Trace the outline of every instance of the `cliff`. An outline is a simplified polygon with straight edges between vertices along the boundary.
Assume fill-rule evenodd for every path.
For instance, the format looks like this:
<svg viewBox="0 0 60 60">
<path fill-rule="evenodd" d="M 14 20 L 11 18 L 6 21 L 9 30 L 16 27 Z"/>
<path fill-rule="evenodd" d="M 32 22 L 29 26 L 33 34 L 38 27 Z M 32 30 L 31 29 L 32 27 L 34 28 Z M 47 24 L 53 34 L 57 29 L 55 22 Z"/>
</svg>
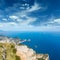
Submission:
<svg viewBox="0 0 60 60">
<path fill-rule="evenodd" d="M 47 54 L 36 54 L 36 53 L 33 49 L 29 48 L 27 47 L 29 46 L 18 44 L 17 43 L 22 41 L 19 41 L 19 39 L 15 39 L 18 41 L 14 41 L 16 40 L 11 38 L 5 37 L 0 37 L 0 60 L 49 60 L 49 55 Z"/>
</svg>

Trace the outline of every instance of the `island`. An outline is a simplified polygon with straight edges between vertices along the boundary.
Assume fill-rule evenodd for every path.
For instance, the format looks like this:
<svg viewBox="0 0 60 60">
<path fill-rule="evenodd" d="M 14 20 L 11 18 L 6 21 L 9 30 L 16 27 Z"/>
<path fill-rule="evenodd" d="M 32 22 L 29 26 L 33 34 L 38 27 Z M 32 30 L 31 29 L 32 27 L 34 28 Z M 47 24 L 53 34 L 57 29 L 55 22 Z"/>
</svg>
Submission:
<svg viewBox="0 0 60 60">
<path fill-rule="evenodd" d="M 21 44 L 23 42 L 27 40 L 21 40 L 17 38 L 11 38 L 4 36 L 0 36 L 0 60 L 49 60 L 49 55 L 47 54 L 37 54 L 33 49 L 28 47 L 27 45 Z"/>
</svg>

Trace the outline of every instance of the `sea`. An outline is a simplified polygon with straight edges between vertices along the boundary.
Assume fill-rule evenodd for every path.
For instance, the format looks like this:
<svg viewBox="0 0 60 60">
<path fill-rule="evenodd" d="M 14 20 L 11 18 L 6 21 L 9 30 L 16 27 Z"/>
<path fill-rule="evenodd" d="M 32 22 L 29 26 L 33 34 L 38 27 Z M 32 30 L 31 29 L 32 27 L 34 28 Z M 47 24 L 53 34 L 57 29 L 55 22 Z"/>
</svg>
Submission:
<svg viewBox="0 0 60 60">
<path fill-rule="evenodd" d="M 22 40 L 27 39 L 25 40 L 30 40 L 22 43 L 23 44 L 24 44 L 33 49 L 37 52 L 36 53 L 49 54 L 49 56 L 50 60 L 60 60 L 60 32 L 6 32 L 2 35 L 14 38 L 20 38 Z"/>
</svg>

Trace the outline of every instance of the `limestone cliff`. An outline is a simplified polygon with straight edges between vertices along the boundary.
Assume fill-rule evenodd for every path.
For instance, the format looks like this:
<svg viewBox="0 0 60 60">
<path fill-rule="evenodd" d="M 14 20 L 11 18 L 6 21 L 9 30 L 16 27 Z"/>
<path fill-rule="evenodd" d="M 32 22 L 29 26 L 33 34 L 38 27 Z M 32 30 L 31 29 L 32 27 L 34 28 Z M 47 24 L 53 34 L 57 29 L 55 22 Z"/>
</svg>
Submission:
<svg viewBox="0 0 60 60">
<path fill-rule="evenodd" d="M 33 49 L 29 48 L 27 47 L 29 46 L 18 44 L 17 43 L 22 41 L 19 41 L 19 39 L 14 39 L 6 37 L 0 37 L 0 60 L 49 60 L 49 55 L 47 54 L 36 54 L 36 53 Z M 16 40 L 16 41 L 15 42 L 15 40 Z"/>
</svg>

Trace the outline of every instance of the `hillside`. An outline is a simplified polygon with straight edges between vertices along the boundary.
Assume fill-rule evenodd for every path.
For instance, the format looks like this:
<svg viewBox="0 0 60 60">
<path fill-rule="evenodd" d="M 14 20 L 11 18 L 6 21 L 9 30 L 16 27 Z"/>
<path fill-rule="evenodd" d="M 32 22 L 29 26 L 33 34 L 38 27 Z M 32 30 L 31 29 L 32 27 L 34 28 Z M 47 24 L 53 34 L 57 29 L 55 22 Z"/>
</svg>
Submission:
<svg viewBox="0 0 60 60">
<path fill-rule="evenodd" d="M 0 37 L 0 60 L 49 60 L 49 55 L 47 54 L 36 54 L 36 53 L 33 49 L 29 48 L 27 47 L 29 46 L 18 44 L 17 45 L 18 39 L 17 40 L 17 41 L 12 40 L 11 38 L 5 37 L 4 38 Z M 4 39 L 5 39 L 5 40 L 4 41 Z"/>
</svg>

